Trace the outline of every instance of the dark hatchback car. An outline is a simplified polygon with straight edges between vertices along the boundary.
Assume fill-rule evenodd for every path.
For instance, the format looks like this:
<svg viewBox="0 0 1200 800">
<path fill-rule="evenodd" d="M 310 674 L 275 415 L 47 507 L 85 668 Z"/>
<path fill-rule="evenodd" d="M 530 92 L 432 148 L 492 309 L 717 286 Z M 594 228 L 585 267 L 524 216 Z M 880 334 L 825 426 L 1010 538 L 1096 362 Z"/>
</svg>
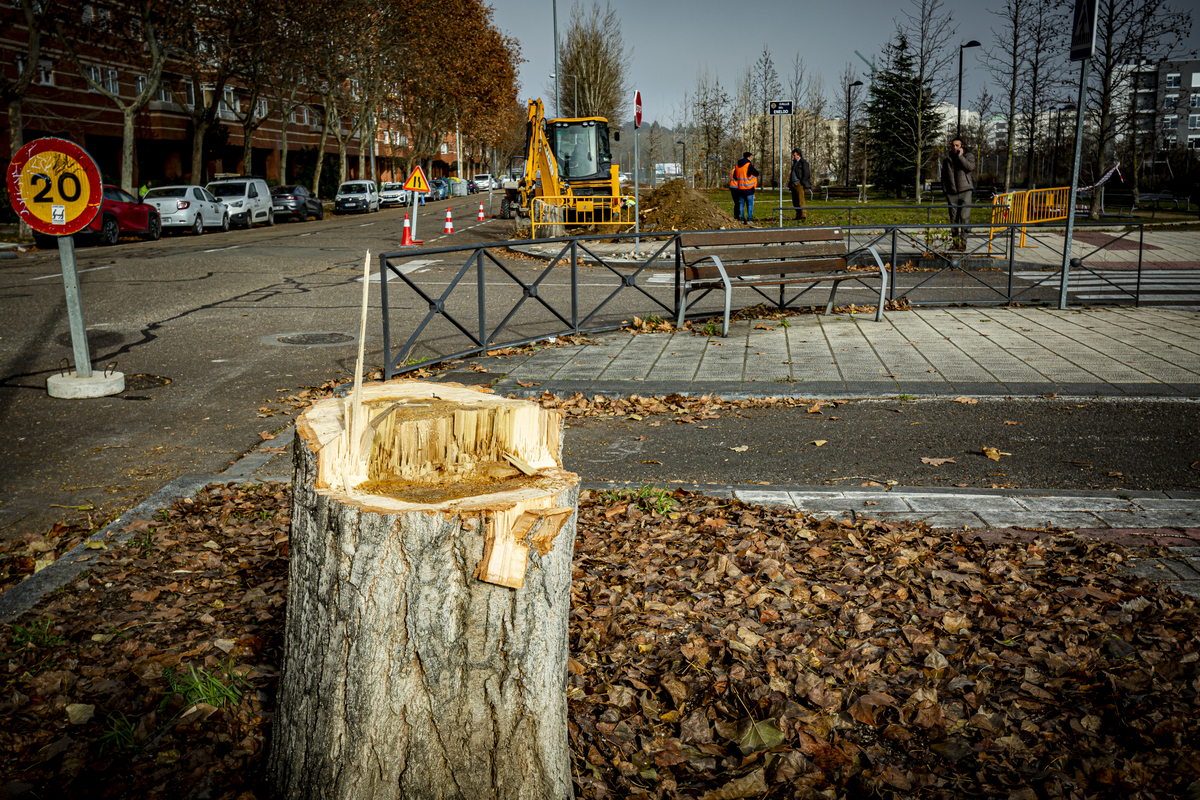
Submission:
<svg viewBox="0 0 1200 800">
<path fill-rule="evenodd" d="M 323 218 L 323 207 L 321 201 L 313 195 L 302 185 L 285 185 L 271 188 L 271 195 L 272 205 L 275 217 L 286 216 L 292 217 L 301 222 L 307 221 L 310 217 L 319 220 Z"/>
</svg>

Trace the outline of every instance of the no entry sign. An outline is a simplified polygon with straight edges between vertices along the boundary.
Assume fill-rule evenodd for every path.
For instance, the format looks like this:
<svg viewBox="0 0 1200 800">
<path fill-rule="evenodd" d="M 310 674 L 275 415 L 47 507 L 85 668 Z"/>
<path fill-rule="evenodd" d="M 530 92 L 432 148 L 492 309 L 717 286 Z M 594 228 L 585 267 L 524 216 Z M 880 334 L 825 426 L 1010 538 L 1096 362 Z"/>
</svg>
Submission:
<svg viewBox="0 0 1200 800">
<path fill-rule="evenodd" d="M 7 185 L 14 211 L 34 230 L 44 234 L 62 236 L 73 234 L 88 226 L 98 213 L 102 200 L 102 180 L 94 161 L 83 149 L 73 142 L 55 138 L 41 138 L 33 141 L 21 148 L 11 162 L 7 176 Z"/>
<path fill-rule="evenodd" d="M 642 117 L 642 100 L 640 91 L 635 91 L 635 100 L 634 104 L 635 118 L 635 128 L 640 128 Z"/>
</svg>

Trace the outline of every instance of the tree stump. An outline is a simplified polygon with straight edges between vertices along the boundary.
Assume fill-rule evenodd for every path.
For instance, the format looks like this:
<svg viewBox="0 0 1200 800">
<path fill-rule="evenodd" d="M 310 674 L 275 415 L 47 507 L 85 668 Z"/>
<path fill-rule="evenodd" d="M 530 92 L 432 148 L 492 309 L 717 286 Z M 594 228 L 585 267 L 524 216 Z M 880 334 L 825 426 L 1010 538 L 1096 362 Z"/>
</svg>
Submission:
<svg viewBox="0 0 1200 800">
<path fill-rule="evenodd" d="M 579 477 L 561 469 L 562 413 L 453 385 L 394 381 L 362 387 L 361 397 L 320 401 L 298 418 L 294 454 L 293 507 L 284 659 L 268 772 L 270 790 L 276 798 L 468 798 L 569 798 L 573 796 L 567 736 L 568 616 Z"/>
</svg>

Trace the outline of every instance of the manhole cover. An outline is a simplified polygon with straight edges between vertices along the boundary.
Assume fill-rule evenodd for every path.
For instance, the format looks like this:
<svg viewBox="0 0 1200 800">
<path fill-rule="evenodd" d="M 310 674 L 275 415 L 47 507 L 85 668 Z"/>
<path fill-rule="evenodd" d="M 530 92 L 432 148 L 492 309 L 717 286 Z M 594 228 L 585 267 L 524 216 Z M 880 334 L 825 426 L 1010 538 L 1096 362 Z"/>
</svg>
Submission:
<svg viewBox="0 0 1200 800">
<path fill-rule="evenodd" d="M 340 333 L 296 333 L 278 337 L 279 343 L 295 345 L 317 345 L 340 344 L 354 341 L 354 337 Z"/>
<path fill-rule="evenodd" d="M 160 387 L 171 383 L 172 379 L 166 377 L 147 374 L 136 374 L 132 375 L 126 375 L 125 380 L 126 391 L 137 391 Z"/>
</svg>

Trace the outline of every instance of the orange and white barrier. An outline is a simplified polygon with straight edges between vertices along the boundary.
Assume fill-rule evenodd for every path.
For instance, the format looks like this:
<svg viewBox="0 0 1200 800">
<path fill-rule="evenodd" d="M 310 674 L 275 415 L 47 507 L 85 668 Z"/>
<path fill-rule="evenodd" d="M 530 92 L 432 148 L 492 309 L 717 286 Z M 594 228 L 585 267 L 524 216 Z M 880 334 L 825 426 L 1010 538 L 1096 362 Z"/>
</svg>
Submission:
<svg viewBox="0 0 1200 800">
<path fill-rule="evenodd" d="M 477 220 L 480 222 L 486 221 L 482 201 L 479 204 L 478 216 Z"/>
<path fill-rule="evenodd" d="M 450 209 L 451 208 L 447 207 L 445 224 L 443 234 L 454 234 L 453 222 Z"/>
</svg>

